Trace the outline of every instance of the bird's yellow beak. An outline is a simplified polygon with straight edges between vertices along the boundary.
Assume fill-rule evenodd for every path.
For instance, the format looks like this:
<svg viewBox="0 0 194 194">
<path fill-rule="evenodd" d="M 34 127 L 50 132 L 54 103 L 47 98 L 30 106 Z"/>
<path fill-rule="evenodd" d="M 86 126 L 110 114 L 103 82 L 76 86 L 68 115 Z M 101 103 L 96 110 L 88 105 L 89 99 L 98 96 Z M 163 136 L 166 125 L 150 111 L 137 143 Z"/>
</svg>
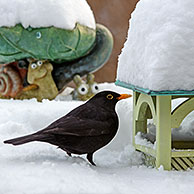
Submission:
<svg viewBox="0 0 194 194">
<path fill-rule="evenodd" d="M 122 94 L 118 97 L 117 98 L 118 100 L 125 99 L 133 96 L 129 94 Z"/>
</svg>

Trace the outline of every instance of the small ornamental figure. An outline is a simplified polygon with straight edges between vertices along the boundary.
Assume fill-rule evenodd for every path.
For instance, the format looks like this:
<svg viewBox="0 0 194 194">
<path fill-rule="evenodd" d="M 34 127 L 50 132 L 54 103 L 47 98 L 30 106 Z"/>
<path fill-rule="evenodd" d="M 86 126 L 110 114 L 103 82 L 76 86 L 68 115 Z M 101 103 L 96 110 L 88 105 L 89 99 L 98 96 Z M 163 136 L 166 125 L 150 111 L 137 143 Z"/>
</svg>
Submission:
<svg viewBox="0 0 194 194">
<path fill-rule="evenodd" d="M 99 88 L 98 84 L 94 81 L 95 76 L 92 74 L 88 74 L 85 82 L 79 75 L 76 75 L 73 80 L 76 86 L 75 91 L 74 89 L 72 96 L 73 94 L 73 99 L 76 100 L 80 100 L 84 101 L 87 100 L 92 97 L 97 93 L 99 92 Z"/>
</svg>

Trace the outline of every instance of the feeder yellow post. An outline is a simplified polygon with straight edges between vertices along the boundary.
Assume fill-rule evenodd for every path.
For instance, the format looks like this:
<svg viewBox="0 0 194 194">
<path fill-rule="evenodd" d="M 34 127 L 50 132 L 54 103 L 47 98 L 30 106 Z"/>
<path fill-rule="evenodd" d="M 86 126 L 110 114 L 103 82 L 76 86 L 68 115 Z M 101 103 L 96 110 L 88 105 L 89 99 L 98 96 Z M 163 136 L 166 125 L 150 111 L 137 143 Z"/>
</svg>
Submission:
<svg viewBox="0 0 194 194">
<path fill-rule="evenodd" d="M 158 168 L 162 165 L 165 171 L 166 170 L 171 170 L 171 96 L 157 96 L 156 105 L 156 114 L 157 118 L 156 131 L 156 143 L 157 141 L 156 150 L 156 168 Z"/>
</svg>

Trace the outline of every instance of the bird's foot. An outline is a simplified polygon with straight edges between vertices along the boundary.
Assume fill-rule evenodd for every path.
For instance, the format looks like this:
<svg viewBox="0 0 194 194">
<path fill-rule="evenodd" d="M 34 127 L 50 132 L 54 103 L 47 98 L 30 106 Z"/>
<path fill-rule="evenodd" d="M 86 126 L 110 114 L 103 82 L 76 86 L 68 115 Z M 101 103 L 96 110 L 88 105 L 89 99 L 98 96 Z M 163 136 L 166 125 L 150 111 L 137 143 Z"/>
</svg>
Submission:
<svg viewBox="0 0 194 194">
<path fill-rule="evenodd" d="M 93 161 L 93 153 L 89 153 L 88 155 L 87 153 L 87 158 L 88 160 L 92 165 L 96 166 L 96 165 Z"/>
</svg>

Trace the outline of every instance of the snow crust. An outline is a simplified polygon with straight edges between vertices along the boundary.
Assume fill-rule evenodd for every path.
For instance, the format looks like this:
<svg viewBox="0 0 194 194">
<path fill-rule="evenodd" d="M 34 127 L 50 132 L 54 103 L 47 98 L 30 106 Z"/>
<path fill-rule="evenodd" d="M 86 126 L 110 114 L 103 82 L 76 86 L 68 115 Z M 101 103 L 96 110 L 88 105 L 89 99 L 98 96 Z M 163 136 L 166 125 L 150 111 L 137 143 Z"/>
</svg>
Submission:
<svg viewBox="0 0 194 194">
<path fill-rule="evenodd" d="M 23 193 L 32 194 L 57 194 L 61 193 L 66 194 L 127 194 L 131 193 L 136 194 L 156 194 L 177 194 L 188 193 L 194 190 L 194 184 L 192 184 L 194 177 L 194 170 L 189 170 L 185 172 L 167 171 L 163 171 L 161 167 L 159 170 L 146 167 L 142 164 L 143 155 L 135 151 L 132 145 L 132 97 L 121 101 L 117 103 L 116 110 L 119 116 L 120 123 L 118 133 L 111 143 L 94 154 L 94 162 L 98 165 L 95 167 L 90 165 L 86 160 L 84 155 L 80 156 L 74 155 L 71 157 L 67 156 L 63 151 L 49 144 L 38 142 L 34 142 L 19 146 L 15 146 L 3 144 L 4 140 L 27 134 L 32 133 L 46 126 L 55 120 L 64 115 L 74 108 L 84 103 L 79 101 L 52 101 L 44 100 L 42 104 L 34 100 L 0 100 L 0 173 L 0 193 L 5 194 L 19 194 Z M 129 93 L 129 90 L 114 86 L 114 84 L 103 83 L 99 85 L 100 90 L 112 90 L 121 93 Z M 193 131 L 193 113 L 191 113 L 183 126 Z M 180 128 L 179 133 L 184 129 Z"/>
<path fill-rule="evenodd" d="M 0 27 L 5 26 L 14 26 L 19 23 L 21 23 L 25 29 L 30 26 L 35 28 L 38 27 L 45 27 L 54 26 L 60 28 L 69 29 L 73 29 L 77 22 L 81 24 L 89 27 L 95 29 L 95 20 L 92 12 L 86 0 L 10 0 L 8 1 L 4 0 L 0 0 Z"/>
<path fill-rule="evenodd" d="M 194 90 L 194 59 L 193 55 L 194 51 L 194 30 L 193 26 L 194 16 L 194 0 L 141 0 L 137 5 L 135 10 L 132 15 L 130 22 L 130 27 L 128 33 L 128 37 L 121 54 L 119 57 L 117 79 L 124 82 L 147 89 L 159 91 L 164 90 Z"/>
</svg>

